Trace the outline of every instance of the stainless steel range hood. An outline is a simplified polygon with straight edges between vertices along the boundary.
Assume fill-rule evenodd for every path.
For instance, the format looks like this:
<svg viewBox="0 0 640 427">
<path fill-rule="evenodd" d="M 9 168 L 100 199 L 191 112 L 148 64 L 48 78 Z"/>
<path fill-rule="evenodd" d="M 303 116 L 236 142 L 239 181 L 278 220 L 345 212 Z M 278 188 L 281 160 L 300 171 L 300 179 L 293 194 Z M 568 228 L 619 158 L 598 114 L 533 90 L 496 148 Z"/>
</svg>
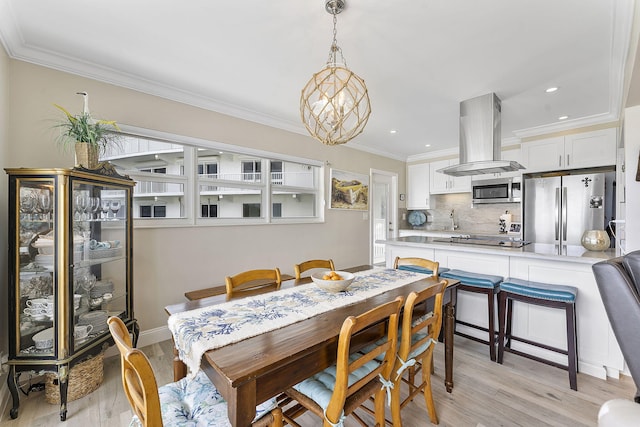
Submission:
<svg viewBox="0 0 640 427">
<path fill-rule="evenodd" d="M 460 102 L 460 121 L 459 164 L 438 170 L 438 172 L 454 176 L 463 176 L 515 171 L 525 168 L 517 162 L 501 160 L 501 101 L 493 92 L 485 95 Z"/>
</svg>

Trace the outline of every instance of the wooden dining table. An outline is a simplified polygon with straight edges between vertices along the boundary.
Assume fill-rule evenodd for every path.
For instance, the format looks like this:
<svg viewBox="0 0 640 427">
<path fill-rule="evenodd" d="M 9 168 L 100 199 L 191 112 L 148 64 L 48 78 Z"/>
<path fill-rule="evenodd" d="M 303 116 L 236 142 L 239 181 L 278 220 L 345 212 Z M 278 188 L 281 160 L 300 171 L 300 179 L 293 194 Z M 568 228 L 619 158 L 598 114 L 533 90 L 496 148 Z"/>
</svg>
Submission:
<svg viewBox="0 0 640 427">
<path fill-rule="evenodd" d="M 288 388 L 335 363 L 339 333 L 343 322 L 348 316 L 362 313 L 400 296 L 406 297 L 410 292 L 422 290 L 437 283 L 436 278 L 428 277 L 390 290 L 354 304 L 337 308 L 310 318 L 221 347 L 204 352 L 200 365 L 227 402 L 230 422 L 235 427 L 249 427 L 255 415 L 256 405 L 278 395 Z M 449 393 L 453 387 L 453 347 L 455 292 L 451 291 L 459 282 L 450 280 L 445 294 L 443 323 L 445 351 L 445 387 Z M 226 302 L 226 295 L 222 294 L 206 298 L 165 306 L 166 313 L 170 315 Z M 178 380 L 186 375 L 186 368 L 174 348 L 174 379 Z M 310 278 L 285 280 L 280 289 L 287 288 L 310 282 Z M 344 271 L 357 272 L 371 269 L 370 264 L 344 269 Z"/>
</svg>

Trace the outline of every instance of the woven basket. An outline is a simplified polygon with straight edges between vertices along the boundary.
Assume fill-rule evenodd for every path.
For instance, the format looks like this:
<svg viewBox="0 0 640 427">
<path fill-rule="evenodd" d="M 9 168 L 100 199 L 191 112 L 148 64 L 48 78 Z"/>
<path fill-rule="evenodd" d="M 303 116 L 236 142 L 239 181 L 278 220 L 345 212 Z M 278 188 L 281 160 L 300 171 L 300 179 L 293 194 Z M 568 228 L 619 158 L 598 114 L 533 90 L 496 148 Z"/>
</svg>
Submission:
<svg viewBox="0 0 640 427">
<path fill-rule="evenodd" d="M 101 353 L 96 356 L 88 359 L 76 365 L 70 370 L 68 380 L 67 402 L 73 401 L 85 396 L 94 391 L 100 386 L 103 381 L 103 365 L 104 353 Z M 51 404 L 60 404 L 60 398 L 58 377 L 56 373 L 45 373 L 45 400 Z"/>
<path fill-rule="evenodd" d="M 88 143 L 76 142 L 75 145 L 76 165 L 82 166 L 87 169 L 96 169 L 98 165 L 99 154 L 98 151 L 98 147 L 94 145 Z"/>
</svg>

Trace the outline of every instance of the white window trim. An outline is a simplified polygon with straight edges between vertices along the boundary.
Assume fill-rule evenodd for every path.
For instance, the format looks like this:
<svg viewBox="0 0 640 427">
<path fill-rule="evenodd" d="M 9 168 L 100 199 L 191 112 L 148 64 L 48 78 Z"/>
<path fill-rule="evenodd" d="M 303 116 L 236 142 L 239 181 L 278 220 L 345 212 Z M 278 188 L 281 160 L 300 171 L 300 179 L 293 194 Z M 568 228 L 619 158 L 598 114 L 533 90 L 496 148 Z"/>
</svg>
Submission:
<svg viewBox="0 0 640 427">
<path fill-rule="evenodd" d="M 183 199 L 185 218 L 136 218 L 133 222 L 134 228 L 166 228 L 204 226 L 276 225 L 281 224 L 323 223 L 325 214 L 325 181 L 326 169 L 325 162 L 317 160 L 277 153 L 240 146 L 149 129 L 123 124 L 119 124 L 122 133 L 136 137 L 147 138 L 169 143 L 173 143 L 195 148 L 191 150 L 185 149 L 184 168 L 185 172 L 184 176 L 136 172 L 130 171 L 125 172 L 133 179 L 139 177 L 148 180 L 173 182 L 183 182 L 185 191 Z M 230 186 L 239 187 L 258 188 L 262 190 L 262 205 L 266 207 L 264 215 L 260 218 L 199 218 L 194 198 L 199 194 L 199 181 L 197 171 L 197 148 L 211 149 L 260 158 L 263 162 L 261 170 L 263 183 L 259 185 L 234 181 L 229 182 Z M 271 199 L 272 187 L 283 188 L 289 190 L 298 188 L 278 185 L 272 186 L 269 174 L 269 164 L 271 160 L 306 164 L 319 167 L 319 180 L 317 188 L 300 188 L 300 192 L 318 194 L 318 215 L 314 217 L 300 217 L 272 218 L 271 205 Z"/>
</svg>

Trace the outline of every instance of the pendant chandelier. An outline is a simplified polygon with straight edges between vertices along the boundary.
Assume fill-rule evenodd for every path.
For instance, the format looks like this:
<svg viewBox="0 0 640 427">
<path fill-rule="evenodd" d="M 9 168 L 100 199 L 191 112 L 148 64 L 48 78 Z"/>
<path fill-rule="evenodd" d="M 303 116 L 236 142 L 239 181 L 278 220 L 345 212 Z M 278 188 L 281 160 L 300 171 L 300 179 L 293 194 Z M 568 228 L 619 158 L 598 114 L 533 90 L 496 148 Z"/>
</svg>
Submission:
<svg viewBox="0 0 640 427">
<path fill-rule="evenodd" d="M 361 133 L 366 125 L 371 111 L 368 93 L 364 80 L 348 69 L 341 48 L 337 45 L 336 34 L 337 15 L 345 8 L 345 0 L 325 0 L 325 8 L 333 17 L 333 39 L 325 68 L 313 76 L 302 90 L 300 102 L 301 117 L 304 124 L 311 135 L 324 144 L 329 145 L 343 144 L 349 141 Z"/>
</svg>

